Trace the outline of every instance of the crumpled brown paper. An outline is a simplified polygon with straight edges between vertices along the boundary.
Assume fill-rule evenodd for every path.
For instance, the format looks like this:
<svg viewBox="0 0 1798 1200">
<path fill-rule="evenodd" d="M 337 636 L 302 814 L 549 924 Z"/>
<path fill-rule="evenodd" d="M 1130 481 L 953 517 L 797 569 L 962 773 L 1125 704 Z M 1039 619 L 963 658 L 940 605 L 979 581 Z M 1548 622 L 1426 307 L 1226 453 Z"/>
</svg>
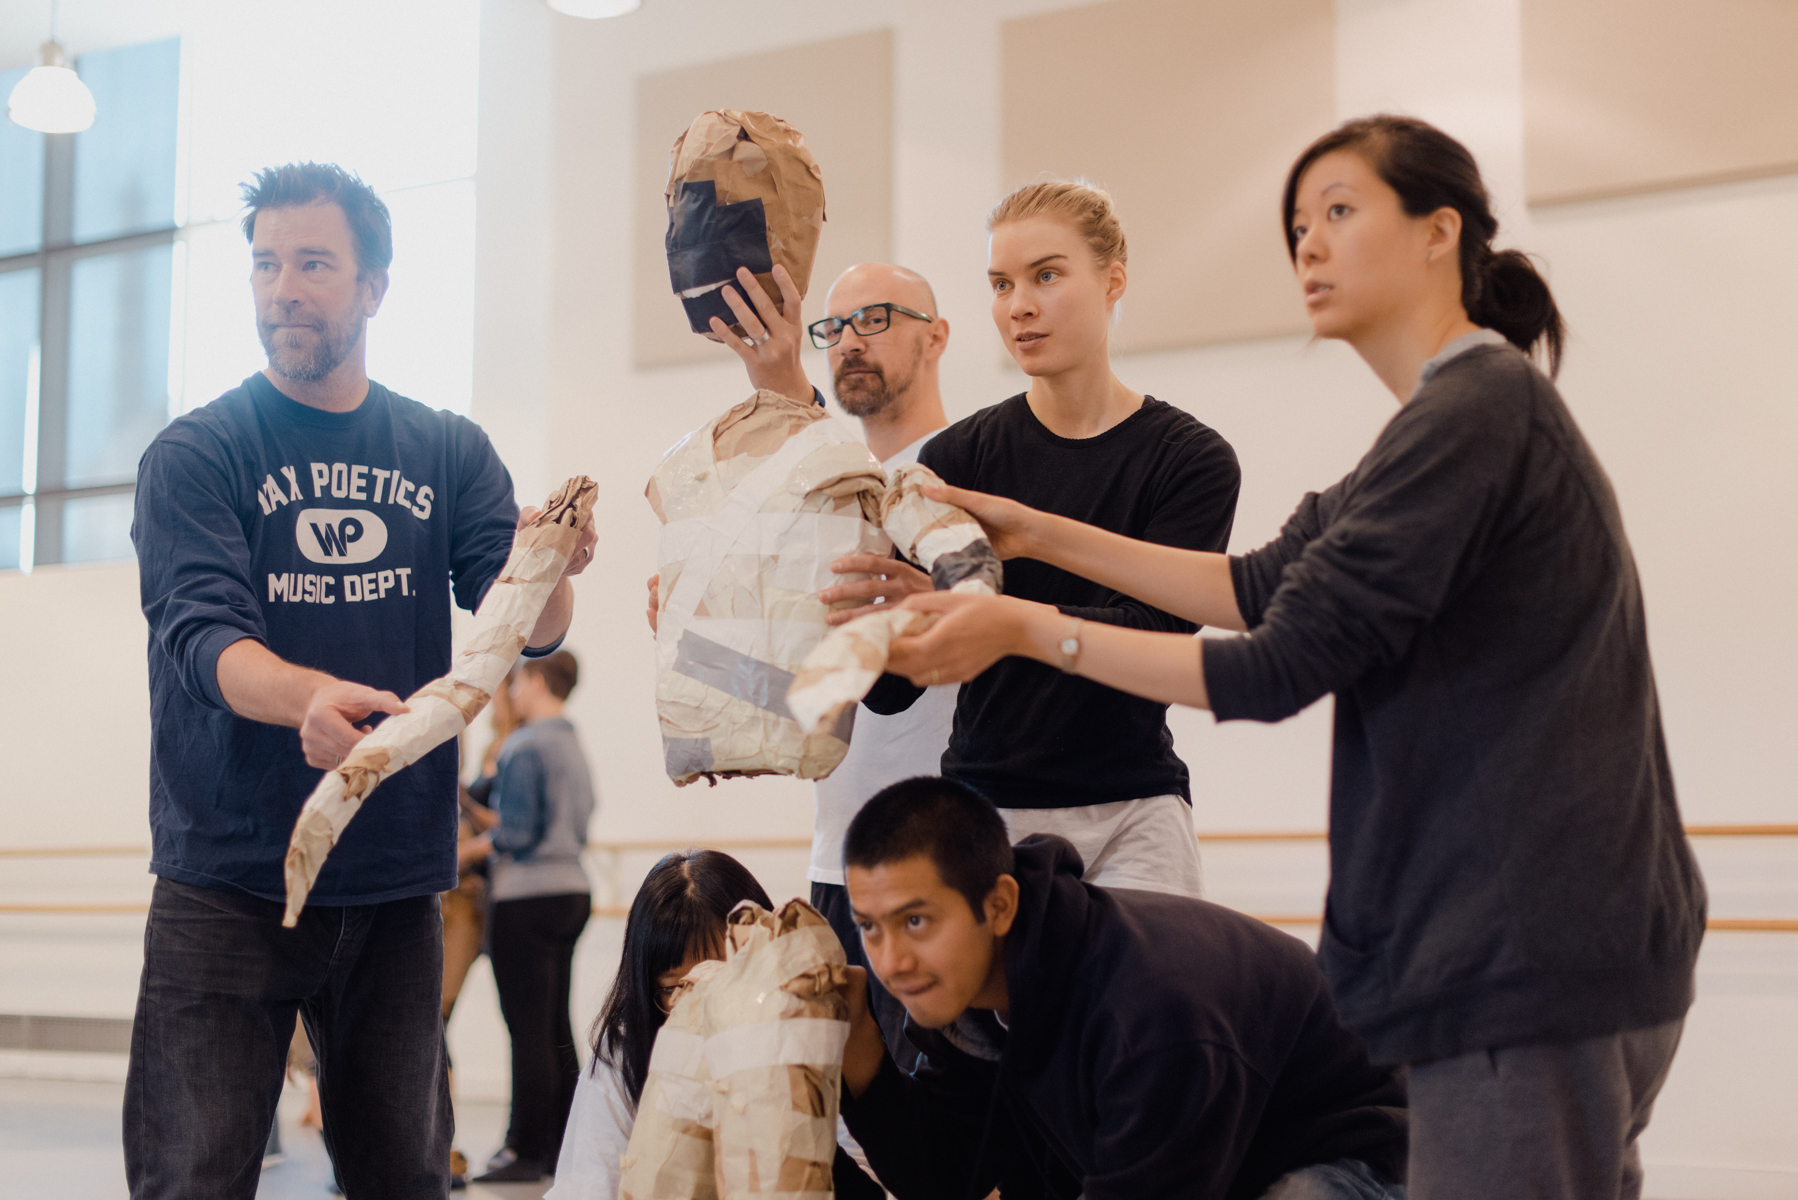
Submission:
<svg viewBox="0 0 1798 1200">
<path fill-rule="evenodd" d="M 773 914 L 746 900 L 728 916 L 724 962 L 707 970 L 678 1001 L 658 1037 L 630 1145 L 622 1159 L 620 1200 L 742 1200 L 773 1195 L 782 1200 L 824 1200 L 832 1194 L 831 1165 L 835 1153 L 842 1056 L 849 1032 L 844 951 L 822 915 L 797 898 Z M 709 1125 L 712 1179 L 697 1178 L 706 1140 L 700 1130 Z M 709 1104 L 683 1098 L 701 1094 L 692 1081 L 709 1080 Z"/>
<path fill-rule="evenodd" d="M 942 482 L 929 468 L 915 462 L 896 469 L 881 506 L 883 527 L 901 553 L 929 571 L 937 590 L 993 595 L 1002 591 L 1002 567 L 978 521 L 962 509 L 924 496 L 923 486 Z M 814 730 L 835 724 L 867 694 L 885 670 L 893 638 L 924 632 L 934 622 L 934 615 L 883 607 L 831 631 L 806 657 L 787 694 L 787 706 L 802 729 Z"/>
<path fill-rule="evenodd" d="M 713 1087 L 704 1059 L 704 1006 L 694 994 L 699 985 L 725 966 L 721 961 L 708 961 L 697 964 L 684 980 L 653 1048 L 629 1144 L 621 1160 L 619 1200 L 712 1200 L 717 1194 L 715 1185 Z"/>
<path fill-rule="evenodd" d="M 673 213 L 681 184 L 712 182 L 719 206 L 759 200 L 764 211 L 769 269 L 756 271 L 756 278 L 784 315 L 784 301 L 771 273 L 772 264 L 784 264 L 801 296 L 807 292 L 820 233 L 826 218 L 822 173 L 799 131 L 782 119 L 766 113 L 740 110 L 716 110 L 702 113 L 672 145 L 665 201 Z M 694 281 L 675 272 L 675 290 L 687 300 L 733 280 L 733 276 Z M 727 308 L 718 307 L 718 315 L 730 326 L 735 321 Z"/>
<path fill-rule="evenodd" d="M 480 604 L 470 632 L 449 673 L 420 687 L 407 701 L 410 712 L 389 717 L 363 738 L 334 770 L 327 771 L 299 813 L 285 860 L 287 903 L 282 925 L 293 928 L 329 853 L 377 784 L 459 734 L 485 706 L 516 661 L 590 518 L 598 486 L 586 476 L 576 476 L 554 491 L 535 520 L 516 533 L 511 554 Z"/>
<path fill-rule="evenodd" d="M 841 581 L 829 564 L 847 554 L 887 555 L 892 545 L 877 524 L 886 476 L 864 445 L 816 404 L 763 390 L 677 443 L 656 468 L 645 493 L 662 523 L 657 629 L 657 707 L 669 776 L 681 786 L 700 778 L 777 773 L 812 779 L 826 777 L 847 752 L 848 726 L 803 731 L 787 709 L 786 692 L 802 661 L 825 634 L 827 611 L 817 592 Z"/>
</svg>

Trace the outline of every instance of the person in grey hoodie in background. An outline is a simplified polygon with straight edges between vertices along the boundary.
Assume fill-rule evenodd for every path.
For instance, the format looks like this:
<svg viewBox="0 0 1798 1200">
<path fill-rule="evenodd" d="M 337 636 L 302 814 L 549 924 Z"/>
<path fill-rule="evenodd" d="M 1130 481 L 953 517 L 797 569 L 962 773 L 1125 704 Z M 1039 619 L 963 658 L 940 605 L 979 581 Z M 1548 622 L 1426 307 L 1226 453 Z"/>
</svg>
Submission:
<svg viewBox="0 0 1798 1200">
<path fill-rule="evenodd" d="M 561 650 L 545 658 L 525 661 L 512 680 L 510 697 L 523 725 L 506 740 L 490 799 L 499 822 L 491 831 L 491 910 L 489 955 L 512 1048 L 512 1107 L 506 1142 L 475 1183 L 537 1181 L 556 1160 L 579 1072 L 569 1009 L 572 962 L 576 944 L 591 914 L 591 888 L 580 858 L 596 801 L 590 770 L 575 729 L 562 711 L 579 677 L 574 655 Z"/>
</svg>

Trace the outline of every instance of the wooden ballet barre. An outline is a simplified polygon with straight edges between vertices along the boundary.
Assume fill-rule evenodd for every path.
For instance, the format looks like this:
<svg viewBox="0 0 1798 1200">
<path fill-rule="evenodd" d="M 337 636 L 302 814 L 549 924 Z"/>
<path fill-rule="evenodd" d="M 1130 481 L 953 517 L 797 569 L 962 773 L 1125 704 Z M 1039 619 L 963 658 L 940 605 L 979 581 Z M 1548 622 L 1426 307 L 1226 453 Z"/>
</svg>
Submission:
<svg viewBox="0 0 1798 1200">
<path fill-rule="evenodd" d="M 148 912 L 148 904 L 0 904 L 0 915 L 81 915 L 140 914 Z M 1715 932 L 1798 932 L 1798 919 L 1713 918 L 1707 921 L 1707 930 Z M 1246 914 L 1264 923 L 1277 926 L 1314 926 L 1322 924 L 1322 917 L 1296 914 Z M 623 919 L 628 916 L 628 906 L 596 905 L 591 910 L 594 917 Z"/>
<path fill-rule="evenodd" d="M 699 839 L 683 840 L 651 839 L 588 842 L 589 851 L 614 853 L 668 851 L 697 847 L 725 850 L 788 850 L 810 848 L 810 838 L 732 839 Z M 148 857 L 148 846 L 111 845 L 99 846 L 0 847 L 0 858 L 127 857 Z M 1688 837 L 1798 837 L 1798 824 L 1704 824 L 1684 827 Z M 1326 841 L 1328 836 L 1325 831 L 1274 830 L 1270 831 L 1224 831 L 1195 831 L 1195 838 L 1201 842 L 1247 842 Z"/>
</svg>

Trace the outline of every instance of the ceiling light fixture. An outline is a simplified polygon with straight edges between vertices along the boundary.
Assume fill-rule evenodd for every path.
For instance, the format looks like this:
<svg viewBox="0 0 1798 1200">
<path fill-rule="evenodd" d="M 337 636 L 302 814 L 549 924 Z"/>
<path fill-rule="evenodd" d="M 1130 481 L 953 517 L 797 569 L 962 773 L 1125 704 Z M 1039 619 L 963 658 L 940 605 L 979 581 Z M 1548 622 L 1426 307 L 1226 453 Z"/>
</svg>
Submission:
<svg viewBox="0 0 1798 1200">
<path fill-rule="evenodd" d="M 627 14 L 640 8 L 642 0 L 546 0 L 548 7 L 557 12 L 574 17 L 590 19 L 610 18 Z"/>
<path fill-rule="evenodd" d="M 63 48 L 57 39 L 57 2 L 51 1 L 51 38 L 40 46 L 38 63 L 12 90 L 8 104 L 8 116 L 15 124 L 38 132 L 59 134 L 76 133 L 89 129 L 95 117 L 96 103 L 90 90 L 69 65 Z"/>
</svg>

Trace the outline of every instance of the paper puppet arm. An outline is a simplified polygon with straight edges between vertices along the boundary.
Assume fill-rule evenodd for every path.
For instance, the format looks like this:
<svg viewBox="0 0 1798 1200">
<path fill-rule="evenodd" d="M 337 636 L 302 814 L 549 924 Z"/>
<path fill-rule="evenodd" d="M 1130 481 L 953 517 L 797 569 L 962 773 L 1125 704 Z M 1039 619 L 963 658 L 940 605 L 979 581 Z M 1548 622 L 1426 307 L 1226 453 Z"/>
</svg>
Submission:
<svg viewBox="0 0 1798 1200">
<path fill-rule="evenodd" d="M 407 700 L 410 712 L 390 717 L 359 742 L 336 768 L 326 773 L 303 807 L 296 822 L 285 861 L 287 904 L 282 925 L 293 928 L 329 853 L 368 796 L 379 783 L 459 734 L 485 706 L 507 675 L 526 642 L 589 521 L 598 486 L 587 476 L 576 476 L 553 493 L 538 516 L 516 534 L 510 555 L 479 607 L 468 638 L 445 675 L 422 686 Z"/>
<path fill-rule="evenodd" d="M 924 484 L 942 482 L 928 467 L 911 463 L 895 470 L 881 507 L 882 526 L 902 553 L 930 572 L 937 590 L 998 595 L 1003 587 L 1002 566 L 978 521 L 964 510 L 925 496 Z M 933 614 L 881 609 L 839 627 L 826 636 L 806 658 L 787 694 L 787 706 L 803 729 L 813 730 L 834 724 L 845 710 L 865 697 L 884 671 L 893 638 L 924 632 L 935 619 Z"/>
</svg>

